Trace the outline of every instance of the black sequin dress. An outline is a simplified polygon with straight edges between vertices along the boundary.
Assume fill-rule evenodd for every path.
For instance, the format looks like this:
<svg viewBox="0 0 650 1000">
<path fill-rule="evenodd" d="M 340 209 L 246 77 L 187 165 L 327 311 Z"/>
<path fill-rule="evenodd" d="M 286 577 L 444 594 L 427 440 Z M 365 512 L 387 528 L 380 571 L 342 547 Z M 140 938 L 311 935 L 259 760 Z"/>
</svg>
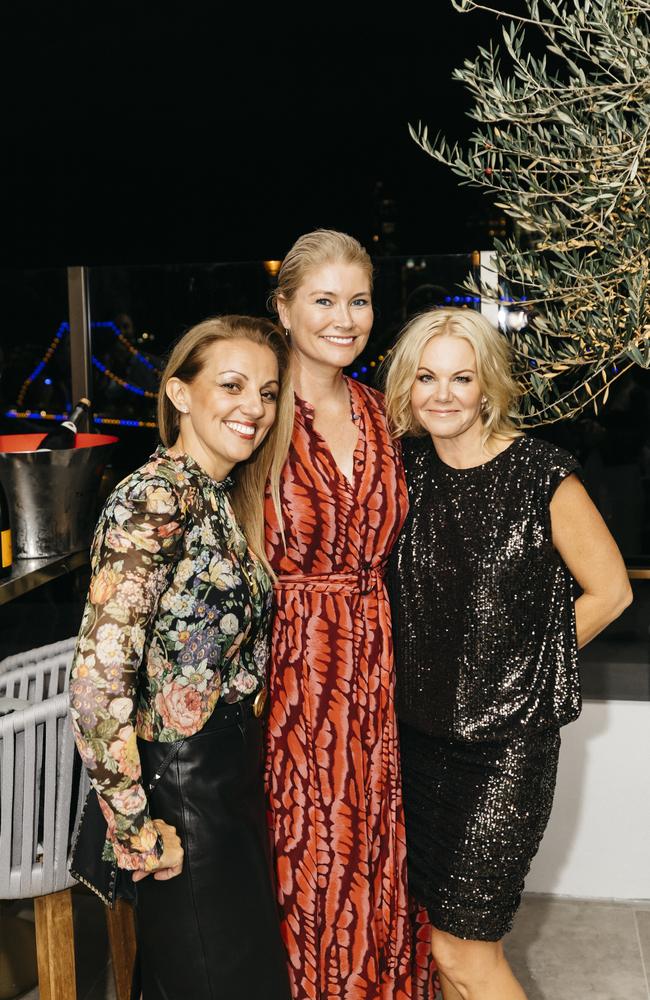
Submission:
<svg viewBox="0 0 650 1000">
<path fill-rule="evenodd" d="M 393 617 L 410 881 L 415 896 L 427 906 L 433 925 L 465 939 L 499 940 L 510 928 L 526 875 L 548 821 L 555 787 L 560 726 L 576 718 L 581 709 L 572 579 L 552 543 L 549 503 L 558 484 L 579 467 L 571 455 L 542 441 L 521 436 L 487 464 L 458 470 L 441 462 L 429 437 L 404 441 L 404 455 L 411 510 L 391 558 L 388 577 Z"/>
</svg>

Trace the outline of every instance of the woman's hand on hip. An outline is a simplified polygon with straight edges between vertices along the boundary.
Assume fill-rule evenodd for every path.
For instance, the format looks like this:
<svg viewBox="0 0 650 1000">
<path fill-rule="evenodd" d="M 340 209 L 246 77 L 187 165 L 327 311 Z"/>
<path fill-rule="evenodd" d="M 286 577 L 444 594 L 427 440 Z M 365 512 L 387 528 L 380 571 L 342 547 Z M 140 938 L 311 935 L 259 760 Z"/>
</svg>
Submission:
<svg viewBox="0 0 650 1000">
<path fill-rule="evenodd" d="M 173 878 L 181 873 L 183 865 L 184 851 L 175 828 L 159 818 L 152 821 L 163 841 L 163 851 L 156 867 L 149 871 L 138 870 L 133 872 L 133 881 L 138 882 L 152 873 L 156 880 L 165 880 Z"/>
</svg>

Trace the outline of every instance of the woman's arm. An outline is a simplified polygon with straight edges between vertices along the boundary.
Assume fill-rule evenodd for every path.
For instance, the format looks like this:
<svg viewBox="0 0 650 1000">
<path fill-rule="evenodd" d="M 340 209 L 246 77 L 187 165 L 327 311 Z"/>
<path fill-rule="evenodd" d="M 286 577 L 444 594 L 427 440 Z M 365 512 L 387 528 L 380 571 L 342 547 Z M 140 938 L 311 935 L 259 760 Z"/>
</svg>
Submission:
<svg viewBox="0 0 650 1000">
<path fill-rule="evenodd" d="M 119 868 L 148 871 L 158 867 L 164 843 L 151 819 L 141 777 L 135 727 L 138 690 L 138 672 L 161 595 L 167 587 L 180 549 L 183 531 L 178 499 L 172 489 L 160 478 L 137 479 L 133 477 L 109 499 L 98 526 L 93 547 L 92 578 L 73 665 L 70 685 L 71 715 L 76 741 L 107 821 L 108 833 Z"/>
<path fill-rule="evenodd" d="M 622 556 L 604 521 L 577 476 L 570 475 L 560 483 L 551 500 L 550 509 L 553 544 L 583 592 L 575 604 L 578 646 L 583 647 L 625 610 L 632 600 L 632 593 Z"/>
</svg>

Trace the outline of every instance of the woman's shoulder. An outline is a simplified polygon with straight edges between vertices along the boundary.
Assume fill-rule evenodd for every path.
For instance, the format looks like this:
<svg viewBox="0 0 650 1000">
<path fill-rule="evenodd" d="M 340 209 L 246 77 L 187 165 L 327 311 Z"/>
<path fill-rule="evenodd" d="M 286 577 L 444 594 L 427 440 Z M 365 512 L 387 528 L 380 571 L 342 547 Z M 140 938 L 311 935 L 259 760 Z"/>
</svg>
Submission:
<svg viewBox="0 0 650 1000">
<path fill-rule="evenodd" d="M 578 467 L 579 463 L 575 456 L 568 451 L 544 439 L 527 435 L 522 435 L 521 446 L 521 452 L 531 464 L 535 464 L 539 468 L 552 467 L 562 465 Z"/>
<path fill-rule="evenodd" d="M 182 507 L 183 472 L 175 461 L 162 450 L 158 450 L 141 466 L 130 473 L 115 486 L 106 504 L 107 509 L 117 503 L 145 509 L 152 513 L 177 515 Z"/>
<path fill-rule="evenodd" d="M 513 453 L 513 457 L 518 465 L 523 467 L 530 480 L 543 484 L 545 494 L 550 496 L 561 480 L 574 473 L 580 475 L 581 466 L 577 458 L 570 452 L 541 438 L 524 435 L 519 447 Z"/>
</svg>

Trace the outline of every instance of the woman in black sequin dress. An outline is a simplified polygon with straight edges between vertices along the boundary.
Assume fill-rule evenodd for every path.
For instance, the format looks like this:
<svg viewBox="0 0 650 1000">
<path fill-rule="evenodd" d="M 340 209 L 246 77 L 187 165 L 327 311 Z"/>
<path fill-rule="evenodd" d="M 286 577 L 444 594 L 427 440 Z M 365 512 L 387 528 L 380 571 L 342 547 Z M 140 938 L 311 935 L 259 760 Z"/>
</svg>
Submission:
<svg viewBox="0 0 650 1000">
<path fill-rule="evenodd" d="M 478 312 L 446 308 L 421 315 L 407 326 L 391 356 L 386 382 L 388 415 L 395 435 L 402 438 L 411 509 L 391 559 L 389 576 L 395 643 L 410 886 L 418 901 L 426 904 L 433 927 L 432 950 L 440 970 L 445 1000 L 520 1000 L 525 996 L 505 960 L 500 940 L 511 926 L 531 861 L 538 848 L 549 817 L 555 785 L 561 727 L 581 712 L 577 652 L 630 604 L 631 593 L 621 554 L 579 480 L 577 462 L 565 451 L 517 432 L 511 417 L 517 393 L 511 374 L 506 341 Z M 572 577 L 582 594 L 574 601 Z"/>
</svg>

